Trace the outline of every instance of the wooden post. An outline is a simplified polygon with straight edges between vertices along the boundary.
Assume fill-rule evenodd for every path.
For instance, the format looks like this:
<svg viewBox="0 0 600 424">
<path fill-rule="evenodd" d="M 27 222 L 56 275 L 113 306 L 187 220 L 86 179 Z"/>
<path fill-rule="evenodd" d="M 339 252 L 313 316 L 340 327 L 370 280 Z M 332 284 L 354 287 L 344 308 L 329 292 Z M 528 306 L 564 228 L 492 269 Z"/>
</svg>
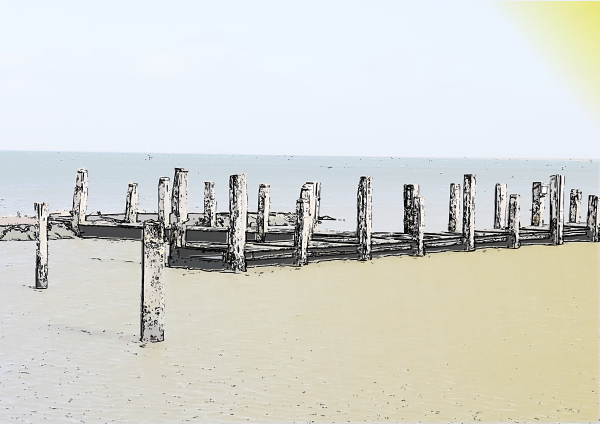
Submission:
<svg viewBox="0 0 600 424">
<path fill-rule="evenodd" d="M 188 186 L 188 170 L 181 168 L 175 168 L 173 183 L 171 194 L 170 234 L 169 253 L 172 257 L 177 248 L 185 247 L 186 233 L 185 223 L 187 220 L 188 194 L 187 196 Z"/>
<path fill-rule="evenodd" d="M 557 174 L 551 176 L 550 183 L 550 228 L 551 238 L 556 246 L 563 244 L 564 220 L 564 175 Z"/>
<path fill-rule="evenodd" d="M 259 188 L 258 199 L 257 222 L 256 220 L 257 229 L 256 242 L 264 242 L 266 239 L 266 235 L 268 232 L 268 227 L 270 207 L 270 184 L 260 184 Z"/>
<path fill-rule="evenodd" d="M 581 190 L 577 189 L 571 189 L 570 194 L 570 202 L 569 219 L 569 223 L 579 223 L 581 218 L 581 206 L 582 194 Z"/>
<path fill-rule="evenodd" d="M 589 195 L 588 200 L 587 224 L 588 230 L 588 234 L 590 241 L 595 242 L 600 241 L 599 235 L 598 214 L 598 208 L 599 204 L 598 200 L 598 196 L 594 195 Z"/>
<path fill-rule="evenodd" d="M 85 222 L 87 209 L 88 185 L 88 171 L 84 168 L 80 168 L 77 172 L 75 188 L 74 189 L 72 215 L 72 228 L 78 235 L 80 234 L 79 225 Z"/>
<path fill-rule="evenodd" d="M 371 184 L 372 178 L 369 176 L 361 176 L 359 182 L 357 196 L 357 228 L 358 250 L 358 259 L 362 261 L 372 260 L 371 245 L 372 219 L 372 191 Z"/>
<path fill-rule="evenodd" d="M 458 225 L 460 214 L 460 184 L 451 183 L 450 186 L 449 216 L 448 227 L 448 232 L 457 232 Z"/>
<path fill-rule="evenodd" d="M 315 199 L 314 225 L 314 229 L 315 231 L 318 227 L 320 212 L 321 190 L 321 183 L 319 182 L 315 182 L 315 187 L 314 191 Z"/>
<path fill-rule="evenodd" d="M 169 224 L 170 199 L 170 186 L 169 188 L 170 179 L 167 177 L 160 177 L 158 187 L 158 219 L 166 228 Z"/>
<path fill-rule="evenodd" d="M 517 194 L 510 194 L 509 202 L 508 209 L 509 207 L 508 228 L 509 232 L 508 239 L 508 247 L 515 248 L 520 248 L 520 196 Z"/>
<path fill-rule="evenodd" d="M 296 207 L 296 221 L 294 237 L 294 264 L 297 266 L 302 266 L 308 264 L 308 246 L 310 234 L 310 228 L 312 220 L 310 213 L 310 201 L 306 198 L 301 198 L 297 200 Z"/>
<path fill-rule="evenodd" d="M 415 229 L 415 200 L 414 202 L 415 197 L 419 195 L 419 185 L 405 184 L 404 187 L 404 233 L 414 235 Z"/>
<path fill-rule="evenodd" d="M 204 197 L 204 222 L 206 226 L 211 227 L 216 227 L 216 217 L 217 207 L 214 188 L 214 182 L 205 182 Z"/>
<path fill-rule="evenodd" d="M 543 225 L 544 213 L 545 206 L 544 205 L 545 190 L 542 182 L 532 182 L 532 209 L 531 226 L 539 226 Z"/>
<path fill-rule="evenodd" d="M 416 196 L 414 205 L 415 207 L 415 225 L 414 232 L 415 248 L 415 252 L 416 256 L 422 256 L 425 254 L 424 247 L 424 237 L 425 203 L 424 198 L 420 196 Z"/>
<path fill-rule="evenodd" d="M 164 310 L 165 306 L 164 295 L 164 283 L 163 279 L 164 273 L 165 254 L 164 245 L 164 226 L 162 222 L 149 220 L 143 222 L 142 261 L 142 279 L 141 302 L 141 342 L 159 342 L 164 341 Z"/>
<path fill-rule="evenodd" d="M 245 244 L 246 242 L 247 212 L 248 199 L 247 192 L 247 180 L 245 174 L 230 175 L 229 184 L 229 202 L 230 222 L 228 236 L 227 264 L 231 270 L 246 272 Z"/>
<path fill-rule="evenodd" d="M 302 187 L 300 195 L 300 198 L 306 198 L 309 202 L 309 215 L 308 217 L 310 221 L 309 224 L 309 239 L 311 239 L 314 231 L 315 223 L 315 219 L 314 212 L 316 203 L 315 198 L 315 188 L 314 183 L 306 182 Z"/>
<path fill-rule="evenodd" d="M 475 250 L 475 206 L 476 184 L 476 176 L 472 174 L 465 174 L 464 177 L 463 204 L 463 227 L 462 231 L 465 245 L 467 251 Z"/>
<path fill-rule="evenodd" d="M 125 215 L 125 223 L 137 223 L 138 205 L 138 198 L 137 183 L 130 183 L 128 187 L 126 202 Z"/>
<path fill-rule="evenodd" d="M 36 262 L 35 285 L 35 289 L 46 289 L 48 285 L 48 204 L 44 202 L 45 203 L 33 203 L 37 218 L 37 224 L 35 228 L 36 238 Z"/>
<path fill-rule="evenodd" d="M 506 214 L 506 209 L 507 205 L 506 201 L 507 185 L 498 183 L 495 187 L 495 204 L 494 227 L 496 229 L 503 229 L 507 227 Z"/>
</svg>

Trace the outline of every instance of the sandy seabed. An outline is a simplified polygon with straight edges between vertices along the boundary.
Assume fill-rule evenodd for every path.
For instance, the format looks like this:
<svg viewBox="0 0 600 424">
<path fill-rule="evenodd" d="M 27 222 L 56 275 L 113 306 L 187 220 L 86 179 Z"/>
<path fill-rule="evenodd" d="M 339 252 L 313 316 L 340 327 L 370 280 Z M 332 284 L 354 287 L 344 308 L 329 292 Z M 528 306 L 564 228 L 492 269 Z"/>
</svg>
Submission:
<svg viewBox="0 0 600 424">
<path fill-rule="evenodd" d="M 34 290 L 34 242 L 1 242 L 0 250 L 0 422 L 213 422 L 218 421 L 323 422 L 422 421 L 426 422 L 503 421 L 589 422 L 598 421 L 599 243 L 572 243 L 561 246 L 528 246 L 517 250 L 493 249 L 464 253 L 437 253 L 423 258 L 389 257 L 362 263 L 355 261 L 316 263 L 306 267 L 256 268 L 240 275 L 177 269 L 166 269 L 166 342 L 142 345 L 139 341 L 140 242 L 90 240 L 51 240 L 48 290 Z"/>
</svg>

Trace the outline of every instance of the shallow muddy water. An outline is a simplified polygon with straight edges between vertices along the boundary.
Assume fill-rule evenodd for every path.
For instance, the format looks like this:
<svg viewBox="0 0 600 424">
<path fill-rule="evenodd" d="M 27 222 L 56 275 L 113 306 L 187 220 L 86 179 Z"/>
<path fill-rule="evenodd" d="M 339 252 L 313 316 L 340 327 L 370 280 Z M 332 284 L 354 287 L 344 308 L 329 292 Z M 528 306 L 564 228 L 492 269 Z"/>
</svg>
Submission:
<svg viewBox="0 0 600 424">
<path fill-rule="evenodd" d="M 117 242 L 94 240 L 59 240 L 50 242 L 49 288 L 44 291 L 33 290 L 35 242 L 0 242 L 0 415 L 0 422 L 240 422 L 487 421 L 543 421 L 586 422 L 598 420 L 598 273 L 599 243 L 572 243 L 561 246 L 530 246 L 515 250 L 489 250 L 466 253 L 440 253 L 421 258 L 382 258 L 364 264 L 352 261 L 312 264 L 303 268 L 260 268 L 238 275 L 176 269 L 166 269 L 166 342 L 143 345 L 139 342 L 140 242 Z"/>
</svg>

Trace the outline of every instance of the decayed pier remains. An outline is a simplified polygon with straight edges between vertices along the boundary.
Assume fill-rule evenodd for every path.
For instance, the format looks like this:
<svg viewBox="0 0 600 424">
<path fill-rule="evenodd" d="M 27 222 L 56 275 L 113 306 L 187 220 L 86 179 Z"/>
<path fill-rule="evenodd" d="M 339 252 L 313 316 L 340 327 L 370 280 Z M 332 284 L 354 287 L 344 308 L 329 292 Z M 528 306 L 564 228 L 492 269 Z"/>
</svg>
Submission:
<svg viewBox="0 0 600 424">
<path fill-rule="evenodd" d="M 479 248 L 494 247 L 518 248 L 526 244 L 543 244 L 560 245 L 567 241 L 599 241 L 598 226 L 598 195 L 588 195 L 587 221 L 581 222 L 582 191 L 575 189 L 570 192 L 568 222 L 564 223 L 564 175 L 551 175 L 548 183 L 532 182 L 531 225 L 521 226 L 520 194 L 507 194 L 507 184 L 495 184 L 494 229 L 476 230 L 475 224 L 476 176 L 467 173 L 462 183 L 450 183 L 448 218 L 448 232 L 425 232 L 425 202 L 416 184 L 404 184 L 404 199 L 403 232 L 372 232 L 372 177 L 360 176 L 357 193 L 357 231 L 319 231 L 321 190 L 320 182 L 307 182 L 301 188 L 294 213 L 270 212 L 270 185 L 261 183 L 258 190 L 258 211 L 248 211 L 248 192 L 246 176 L 240 173 L 229 177 L 229 212 L 218 213 L 213 182 L 205 182 L 203 213 L 188 213 L 188 170 L 176 168 L 172 186 L 168 177 L 159 178 L 157 213 L 147 213 L 138 210 L 138 192 L 136 182 L 128 185 L 124 214 L 87 214 L 88 172 L 84 169 L 78 169 L 71 212 L 67 214 L 48 215 L 48 203 L 35 203 L 36 221 L 33 230 L 37 242 L 35 289 L 48 288 L 48 228 L 60 228 L 79 238 L 140 239 L 142 246 L 142 261 L 140 319 L 140 339 L 143 343 L 164 341 L 164 266 L 214 270 L 245 271 L 247 267 L 271 265 L 288 265 L 303 266 L 316 261 L 342 259 L 370 260 L 377 256 L 408 255 L 420 256 L 438 251 L 472 251 Z M 549 220 L 545 222 L 545 196 L 549 197 Z M 17 224 L 17 231 L 24 233 L 32 230 L 23 224 Z"/>
</svg>

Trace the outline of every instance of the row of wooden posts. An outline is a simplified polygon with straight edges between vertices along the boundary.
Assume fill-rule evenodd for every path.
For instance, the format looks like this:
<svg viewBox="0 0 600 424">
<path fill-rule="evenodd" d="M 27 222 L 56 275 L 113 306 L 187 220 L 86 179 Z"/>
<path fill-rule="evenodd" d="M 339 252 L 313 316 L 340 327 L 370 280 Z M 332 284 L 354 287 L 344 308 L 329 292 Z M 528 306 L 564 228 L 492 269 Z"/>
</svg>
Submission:
<svg viewBox="0 0 600 424">
<path fill-rule="evenodd" d="M 187 171 L 176 167 L 172 191 L 169 187 L 169 177 L 160 177 L 158 188 L 158 220 L 143 221 L 142 242 L 141 340 L 146 341 L 160 341 L 164 339 L 164 287 L 163 278 L 167 244 L 173 249 L 185 246 L 185 234 L 187 215 Z M 246 271 L 245 252 L 248 204 L 246 175 L 237 173 L 229 178 L 229 223 L 226 262 L 232 271 Z M 544 197 L 549 194 L 549 226 L 552 243 L 559 245 L 563 243 L 564 218 L 564 175 L 551 175 L 549 184 L 534 182 L 532 188 L 531 227 L 544 225 Z M 320 183 L 310 182 L 303 185 L 296 206 L 296 220 L 294 230 L 294 263 L 298 266 L 306 265 L 308 261 L 309 243 L 317 227 L 320 210 Z M 475 213 L 476 177 L 472 174 L 465 174 L 463 183 L 461 203 L 461 186 L 455 182 L 450 185 L 448 233 L 458 233 L 462 205 L 462 235 L 466 251 L 475 250 Z M 357 195 L 357 226 L 356 235 L 358 260 L 371 260 L 372 232 L 372 177 L 363 175 L 359 181 Z M 516 194 L 507 195 L 507 184 L 497 184 L 495 188 L 495 205 L 494 228 L 508 230 L 510 247 L 519 248 L 520 214 L 520 196 Z M 424 255 L 425 203 L 417 185 L 405 184 L 404 189 L 404 233 L 412 236 L 416 246 L 416 255 Z M 44 203 L 35 203 L 37 217 L 36 288 L 42 289 L 48 287 L 48 249 L 47 245 L 48 205 Z M 79 169 L 77 176 L 73 202 L 72 221 L 74 231 L 85 221 L 87 194 L 87 170 Z M 264 242 L 268 231 L 269 203 L 269 184 L 260 184 L 259 189 L 256 242 Z M 205 185 L 205 223 L 213 227 L 216 222 L 216 203 L 214 193 L 214 183 L 208 181 Z M 592 241 L 598 241 L 598 196 L 590 195 L 588 199 L 587 227 L 592 231 Z M 125 215 L 125 222 L 135 223 L 137 218 L 137 184 L 131 183 L 128 188 Z M 572 189 L 570 195 L 569 223 L 580 222 L 582 193 L 577 189 Z"/>
</svg>

